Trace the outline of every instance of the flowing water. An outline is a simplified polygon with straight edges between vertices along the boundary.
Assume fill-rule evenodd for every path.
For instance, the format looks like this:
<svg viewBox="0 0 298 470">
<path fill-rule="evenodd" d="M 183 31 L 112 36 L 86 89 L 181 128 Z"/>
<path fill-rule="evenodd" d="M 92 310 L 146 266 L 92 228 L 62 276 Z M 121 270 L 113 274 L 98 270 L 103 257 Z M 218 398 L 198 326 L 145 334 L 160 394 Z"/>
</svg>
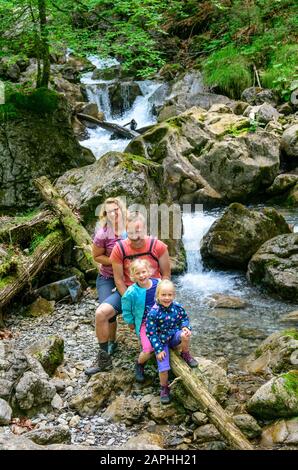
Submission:
<svg viewBox="0 0 298 470">
<path fill-rule="evenodd" d="M 187 272 L 174 280 L 178 286 L 177 297 L 189 312 L 193 328 L 193 336 L 192 347 L 195 353 L 214 359 L 218 356 L 224 356 L 232 363 L 253 351 L 262 340 L 274 331 L 280 330 L 289 326 L 279 321 L 282 315 L 298 308 L 298 305 L 274 298 L 258 288 L 251 286 L 243 271 L 226 271 L 205 269 L 200 256 L 199 248 L 201 238 L 211 225 L 222 213 L 223 208 L 190 214 L 185 214 L 183 218 L 184 232 L 183 240 L 187 257 Z M 152 103 L 150 98 L 154 92 L 162 84 L 150 81 L 138 82 L 143 94 L 136 99 L 131 108 L 126 110 L 124 114 L 113 119 L 111 105 L 109 100 L 108 87 L 111 81 L 95 80 L 91 78 L 92 73 L 88 73 L 83 76 L 82 82 L 86 85 L 89 101 L 97 103 L 100 110 L 104 112 L 106 120 L 123 125 L 133 118 L 138 122 L 138 128 L 154 123 L 155 119 L 152 113 Z M 125 139 L 110 140 L 110 132 L 98 128 L 94 130 L 89 130 L 89 138 L 80 144 L 91 149 L 97 158 L 109 151 L 123 151 L 129 141 Z M 211 308 L 206 303 L 208 296 L 215 293 L 237 296 L 248 302 L 247 308 L 235 309 Z M 298 210 L 286 210 L 276 207 L 284 216 L 289 223 L 295 225 L 294 231 L 298 231 Z M 106 61 L 94 57 L 89 58 L 96 67 L 100 69 L 117 65 L 117 61 L 113 59 Z M 262 209 L 260 204 L 256 209 Z"/>
</svg>

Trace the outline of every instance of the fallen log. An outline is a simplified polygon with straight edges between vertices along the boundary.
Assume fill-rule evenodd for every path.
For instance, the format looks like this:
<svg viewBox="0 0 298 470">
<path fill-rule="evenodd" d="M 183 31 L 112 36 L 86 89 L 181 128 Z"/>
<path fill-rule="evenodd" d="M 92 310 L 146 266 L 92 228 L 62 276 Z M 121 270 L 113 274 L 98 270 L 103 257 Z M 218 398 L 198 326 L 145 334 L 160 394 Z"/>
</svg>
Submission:
<svg viewBox="0 0 298 470">
<path fill-rule="evenodd" d="M 184 386 L 187 390 L 198 403 L 201 411 L 207 415 L 210 421 L 226 439 L 232 448 L 242 450 L 253 450 L 253 448 L 249 442 L 239 429 L 234 423 L 232 418 L 227 414 L 215 399 L 208 391 L 197 375 L 187 365 L 173 350 L 170 354 L 171 367 L 175 375 L 181 378 Z"/>
<path fill-rule="evenodd" d="M 14 296 L 20 292 L 26 285 L 30 283 L 35 276 L 51 261 L 51 259 L 62 251 L 65 241 L 65 234 L 60 230 L 56 230 L 48 235 L 36 248 L 32 255 L 27 257 L 25 256 L 20 256 L 16 273 L 3 278 L 0 282 L 0 313 L 4 306 L 10 302 Z"/>
<path fill-rule="evenodd" d="M 67 233 L 74 241 L 80 256 L 77 257 L 77 261 L 81 270 L 85 272 L 91 272 L 98 273 L 98 264 L 93 260 L 92 251 L 92 241 L 90 236 L 83 226 L 79 222 L 78 218 L 75 216 L 70 208 L 45 176 L 43 176 L 34 180 L 34 184 L 40 192 L 42 196 L 55 212 L 64 226 Z"/>
<path fill-rule="evenodd" d="M 131 130 L 119 125 L 115 123 L 111 123 L 106 121 L 101 121 L 91 116 L 83 114 L 84 113 L 78 113 L 77 116 L 80 120 L 84 120 L 96 124 L 104 129 L 120 135 L 128 139 L 131 139 L 135 137 L 139 136 L 139 132 Z"/>
<path fill-rule="evenodd" d="M 55 217 L 53 213 L 47 210 L 34 215 L 30 218 L 22 217 L 15 217 L 3 218 L 3 222 L 0 217 L 1 224 L 0 231 L 0 242 L 16 243 L 20 242 L 23 247 L 26 242 L 31 240 L 34 235 L 44 233 L 49 225 L 54 226 Z"/>
</svg>

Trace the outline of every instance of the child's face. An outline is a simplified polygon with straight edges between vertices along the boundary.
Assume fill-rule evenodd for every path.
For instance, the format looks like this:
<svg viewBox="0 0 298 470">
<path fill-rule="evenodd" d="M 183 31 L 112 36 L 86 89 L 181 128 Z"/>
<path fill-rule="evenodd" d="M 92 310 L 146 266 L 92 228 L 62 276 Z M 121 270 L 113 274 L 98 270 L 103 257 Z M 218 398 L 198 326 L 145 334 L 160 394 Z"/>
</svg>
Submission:
<svg viewBox="0 0 298 470">
<path fill-rule="evenodd" d="M 136 270 L 134 274 L 134 278 L 137 283 L 140 287 L 142 287 L 147 284 L 150 277 L 150 274 L 147 268 L 145 267 L 144 267 Z"/>
<path fill-rule="evenodd" d="M 173 302 L 175 293 L 172 287 L 163 287 L 159 292 L 158 296 L 158 300 L 160 304 L 166 307 L 167 307 Z"/>
</svg>

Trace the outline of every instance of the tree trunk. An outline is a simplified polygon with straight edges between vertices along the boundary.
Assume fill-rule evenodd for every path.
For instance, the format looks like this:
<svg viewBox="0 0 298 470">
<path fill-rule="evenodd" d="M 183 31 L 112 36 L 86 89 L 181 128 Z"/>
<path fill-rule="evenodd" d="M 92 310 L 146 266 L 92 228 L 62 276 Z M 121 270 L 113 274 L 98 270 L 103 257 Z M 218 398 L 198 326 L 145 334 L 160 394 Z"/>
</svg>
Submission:
<svg viewBox="0 0 298 470">
<path fill-rule="evenodd" d="M 34 183 L 37 188 L 40 192 L 42 196 L 54 210 L 64 226 L 68 235 L 74 240 L 82 256 L 78 261 L 81 270 L 88 272 L 93 271 L 97 273 L 98 269 L 97 263 L 93 260 L 92 251 L 92 240 L 90 236 L 83 226 L 79 222 L 77 218 L 72 211 L 47 178 L 43 176 L 35 180 Z"/>
<path fill-rule="evenodd" d="M 92 123 L 94 123 L 103 128 L 107 130 L 115 133 L 118 134 L 123 137 L 128 138 L 134 138 L 140 135 L 139 132 L 128 129 L 127 128 L 114 123 L 112 123 L 105 121 L 101 121 L 91 116 L 83 114 L 84 113 L 77 113 L 77 117 L 82 120 L 88 121 Z"/>
<path fill-rule="evenodd" d="M 39 21 L 40 25 L 41 50 L 41 55 L 43 63 L 42 76 L 37 84 L 37 88 L 42 87 L 48 88 L 48 85 L 50 77 L 50 59 L 49 46 L 47 26 L 46 9 L 46 0 L 38 0 Z"/>
<path fill-rule="evenodd" d="M 175 375 L 181 377 L 184 385 L 187 390 L 198 403 L 201 411 L 207 415 L 210 421 L 226 439 L 233 449 L 247 450 L 253 450 L 253 448 L 246 438 L 234 423 L 232 418 L 228 415 L 209 392 L 199 378 L 175 352 L 171 351 L 170 356 L 172 369 Z"/>
<path fill-rule="evenodd" d="M 17 217 L 8 219 L 0 218 L 0 242 L 6 242 L 10 243 L 21 242 L 22 247 L 24 248 L 24 243 L 27 241 L 31 241 L 34 235 L 38 234 L 42 234 L 50 224 L 54 226 L 55 224 L 55 216 L 52 212 L 48 211 L 42 211 L 37 214 L 33 216 L 29 219 L 21 219 Z M 59 218 L 56 218 L 57 223 Z"/>
<path fill-rule="evenodd" d="M 17 274 L 7 277 L 7 284 L 0 289 L 0 313 L 4 306 L 10 302 L 12 298 L 24 288 L 36 275 L 39 272 L 44 268 L 53 257 L 61 252 L 65 241 L 65 236 L 62 231 L 58 230 L 51 233 L 43 240 L 30 257 L 25 257 L 20 260 Z"/>
</svg>

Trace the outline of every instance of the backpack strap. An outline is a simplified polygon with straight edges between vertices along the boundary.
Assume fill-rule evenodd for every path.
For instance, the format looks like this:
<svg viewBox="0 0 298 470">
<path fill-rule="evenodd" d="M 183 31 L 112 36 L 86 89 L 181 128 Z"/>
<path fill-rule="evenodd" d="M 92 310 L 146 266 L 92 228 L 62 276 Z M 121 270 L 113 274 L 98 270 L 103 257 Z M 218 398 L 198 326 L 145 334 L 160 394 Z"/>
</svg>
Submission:
<svg viewBox="0 0 298 470">
<path fill-rule="evenodd" d="M 149 251 L 132 255 L 126 255 L 124 247 L 121 239 L 116 242 L 119 245 L 123 255 L 123 261 L 126 259 L 133 260 L 141 256 L 146 256 L 144 255 L 151 256 L 159 265 L 159 261 L 158 259 L 152 252 L 153 247 L 155 243 L 158 240 L 155 238 L 151 238 L 150 242 Z"/>
</svg>

